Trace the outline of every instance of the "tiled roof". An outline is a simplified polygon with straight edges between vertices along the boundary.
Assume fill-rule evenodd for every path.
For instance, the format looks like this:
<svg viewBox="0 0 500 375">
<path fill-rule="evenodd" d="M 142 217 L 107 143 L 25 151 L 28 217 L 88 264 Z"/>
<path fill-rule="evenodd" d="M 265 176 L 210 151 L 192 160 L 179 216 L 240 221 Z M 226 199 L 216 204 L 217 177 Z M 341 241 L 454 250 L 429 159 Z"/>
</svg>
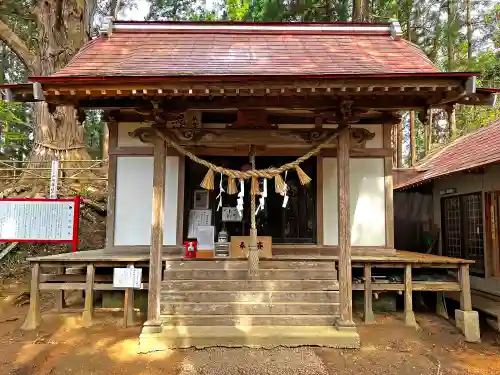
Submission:
<svg viewBox="0 0 500 375">
<path fill-rule="evenodd" d="M 395 188 L 397 189 L 406 188 L 457 172 L 466 170 L 494 163 L 500 162 L 500 119 L 485 127 L 481 128 L 454 141 L 430 157 L 421 164 L 416 167 L 417 173 L 407 180 L 399 183 Z"/>
<path fill-rule="evenodd" d="M 111 36 L 103 35 L 89 42 L 66 67 L 56 73 L 53 77 L 154 76 L 259 76 L 294 75 L 300 76 L 327 75 L 349 75 L 436 73 L 437 69 L 421 50 L 412 44 L 400 38 L 392 38 L 390 25 L 356 24 L 315 24 L 297 23 L 275 24 L 250 24 L 194 23 L 116 22 Z"/>
</svg>

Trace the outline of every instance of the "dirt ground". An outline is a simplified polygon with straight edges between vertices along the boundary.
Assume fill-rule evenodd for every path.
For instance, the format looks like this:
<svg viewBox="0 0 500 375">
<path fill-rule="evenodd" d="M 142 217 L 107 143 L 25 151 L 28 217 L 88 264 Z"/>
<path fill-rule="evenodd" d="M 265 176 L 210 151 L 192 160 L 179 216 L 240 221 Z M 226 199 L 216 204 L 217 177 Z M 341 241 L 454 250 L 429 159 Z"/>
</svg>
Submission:
<svg viewBox="0 0 500 375">
<path fill-rule="evenodd" d="M 27 310 L 27 305 L 16 306 L 15 298 L 25 285 L 4 285 L 0 289 L 0 374 L 27 375 L 60 375 L 64 374 L 89 375 L 151 375 L 155 374 L 174 375 L 298 374 L 302 375 L 357 374 L 415 375 L 500 374 L 500 349 L 497 334 L 491 331 L 484 333 L 482 344 L 467 344 L 450 322 L 432 315 L 417 314 L 420 330 L 405 327 L 399 314 L 378 315 L 376 324 L 367 326 L 359 324 L 362 346 L 359 350 L 339 350 L 323 348 L 280 348 L 269 350 L 216 348 L 205 350 L 184 350 L 160 352 L 144 355 L 137 354 L 139 327 L 119 328 L 120 321 L 118 316 L 98 315 L 94 327 L 87 329 L 81 327 L 79 315 L 58 316 L 47 312 L 43 315 L 44 321 L 43 328 L 36 332 L 24 332 L 19 328 Z M 42 304 L 44 310 L 49 311 L 52 303 L 51 298 L 45 297 Z"/>
</svg>

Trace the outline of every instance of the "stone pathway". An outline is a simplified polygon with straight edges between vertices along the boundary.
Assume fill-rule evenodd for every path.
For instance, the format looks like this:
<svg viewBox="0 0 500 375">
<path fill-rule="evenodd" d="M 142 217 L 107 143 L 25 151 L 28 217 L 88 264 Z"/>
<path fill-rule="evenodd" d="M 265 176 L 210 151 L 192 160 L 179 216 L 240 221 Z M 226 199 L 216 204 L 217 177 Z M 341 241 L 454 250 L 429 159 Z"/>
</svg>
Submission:
<svg viewBox="0 0 500 375">
<path fill-rule="evenodd" d="M 189 351 L 183 360 L 180 367 L 179 375 L 328 375 L 329 373 L 322 361 L 316 354 L 313 348 L 296 348 L 255 349 L 241 348 L 230 349 L 224 348 L 212 348 L 203 350 Z"/>
</svg>

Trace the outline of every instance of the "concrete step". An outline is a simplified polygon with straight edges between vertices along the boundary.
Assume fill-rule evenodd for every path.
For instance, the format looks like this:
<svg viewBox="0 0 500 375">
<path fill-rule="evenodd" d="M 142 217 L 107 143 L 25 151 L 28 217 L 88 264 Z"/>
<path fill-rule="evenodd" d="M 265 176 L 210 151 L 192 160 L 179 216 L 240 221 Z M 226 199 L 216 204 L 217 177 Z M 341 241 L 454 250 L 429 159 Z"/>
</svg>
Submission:
<svg viewBox="0 0 500 375">
<path fill-rule="evenodd" d="M 222 269 L 186 269 L 188 270 L 173 268 L 165 269 L 164 276 L 164 281 L 173 280 L 248 280 L 248 274 L 246 269 L 230 269 L 226 270 Z M 262 280 L 320 280 L 337 279 L 337 274 L 335 270 L 322 270 L 274 269 L 261 269 L 259 272 L 259 278 Z"/>
<path fill-rule="evenodd" d="M 289 301 L 294 302 L 333 303 L 339 303 L 339 291 L 248 291 L 244 290 L 236 291 L 208 291 L 204 290 L 192 291 L 179 291 L 161 290 L 161 302 L 253 302 L 260 303 L 285 302 Z"/>
<path fill-rule="evenodd" d="M 331 326 L 237 326 L 166 326 L 158 333 L 143 332 L 140 336 L 139 345 L 139 351 L 145 353 L 155 350 L 195 347 L 199 348 L 214 347 L 247 347 L 270 348 L 281 346 L 293 347 L 307 345 L 341 348 L 360 348 L 359 335 L 355 330 L 349 331 L 340 331 Z"/>
<path fill-rule="evenodd" d="M 325 280 L 247 280 L 233 280 L 229 281 L 225 279 L 214 279 L 209 281 L 203 280 L 167 280 L 162 282 L 162 291 L 252 291 L 304 291 L 339 290 L 339 286 L 338 281 L 333 279 Z"/>
<path fill-rule="evenodd" d="M 333 326 L 339 315 L 261 315 L 183 315 L 177 314 L 175 315 L 161 315 L 161 319 L 164 325 L 181 326 L 253 326 L 307 326 Z"/>
<path fill-rule="evenodd" d="M 165 263 L 166 269 L 187 270 L 196 270 L 200 269 L 211 270 L 248 270 L 248 261 L 240 260 L 203 260 L 195 259 L 191 260 L 187 260 L 167 260 Z M 306 260 L 297 261 L 289 260 L 259 260 L 259 269 L 263 270 L 274 269 L 290 269 L 299 271 L 308 270 L 314 270 L 335 271 L 335 263 L 332 261 Z"/>
<path fill-rule="evenodd" d="M 259 303 L 251 302 L 179 302 L 175 303 L 160 301 L 160 311 L 162 315 L 224 315 L 277 315 L 281 314 L 286 315 L 335 315 L 339 313 L 339 303 L 319 303 L 287 302 Z"/>
</svg>

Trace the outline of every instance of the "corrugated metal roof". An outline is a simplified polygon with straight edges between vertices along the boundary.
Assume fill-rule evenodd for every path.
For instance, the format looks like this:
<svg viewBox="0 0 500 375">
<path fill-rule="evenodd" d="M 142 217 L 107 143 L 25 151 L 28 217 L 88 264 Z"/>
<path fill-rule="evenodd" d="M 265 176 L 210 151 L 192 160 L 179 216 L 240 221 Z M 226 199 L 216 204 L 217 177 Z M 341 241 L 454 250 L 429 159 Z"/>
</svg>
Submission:
<svg viewBox="0 0 500 375">
<path fill-rule="evenodd" d="M 103 35 L 88 43 L 65 68 L 56 73 L 53 77 L 158 76 L 231 76 L 347 75 L 435 73 L 439 71 L 419 48 L 402 39 L 392 38 L 389 25 L 371 24 L 329 24 L 291 23 L 275 24 L 161 23 L 134 23 L 118 22 L 110 36 Z"/>
<path fill-rule="evenodd" d="M 457 172 L 471 169 L 494 163 L 500 162 L 500 119 L 485 127 L 481 128 L 454 141 L 437 152 L 415 168 L 418 174 L 399 184 L 396 189 L 406 188 Z"/>
</svg>

